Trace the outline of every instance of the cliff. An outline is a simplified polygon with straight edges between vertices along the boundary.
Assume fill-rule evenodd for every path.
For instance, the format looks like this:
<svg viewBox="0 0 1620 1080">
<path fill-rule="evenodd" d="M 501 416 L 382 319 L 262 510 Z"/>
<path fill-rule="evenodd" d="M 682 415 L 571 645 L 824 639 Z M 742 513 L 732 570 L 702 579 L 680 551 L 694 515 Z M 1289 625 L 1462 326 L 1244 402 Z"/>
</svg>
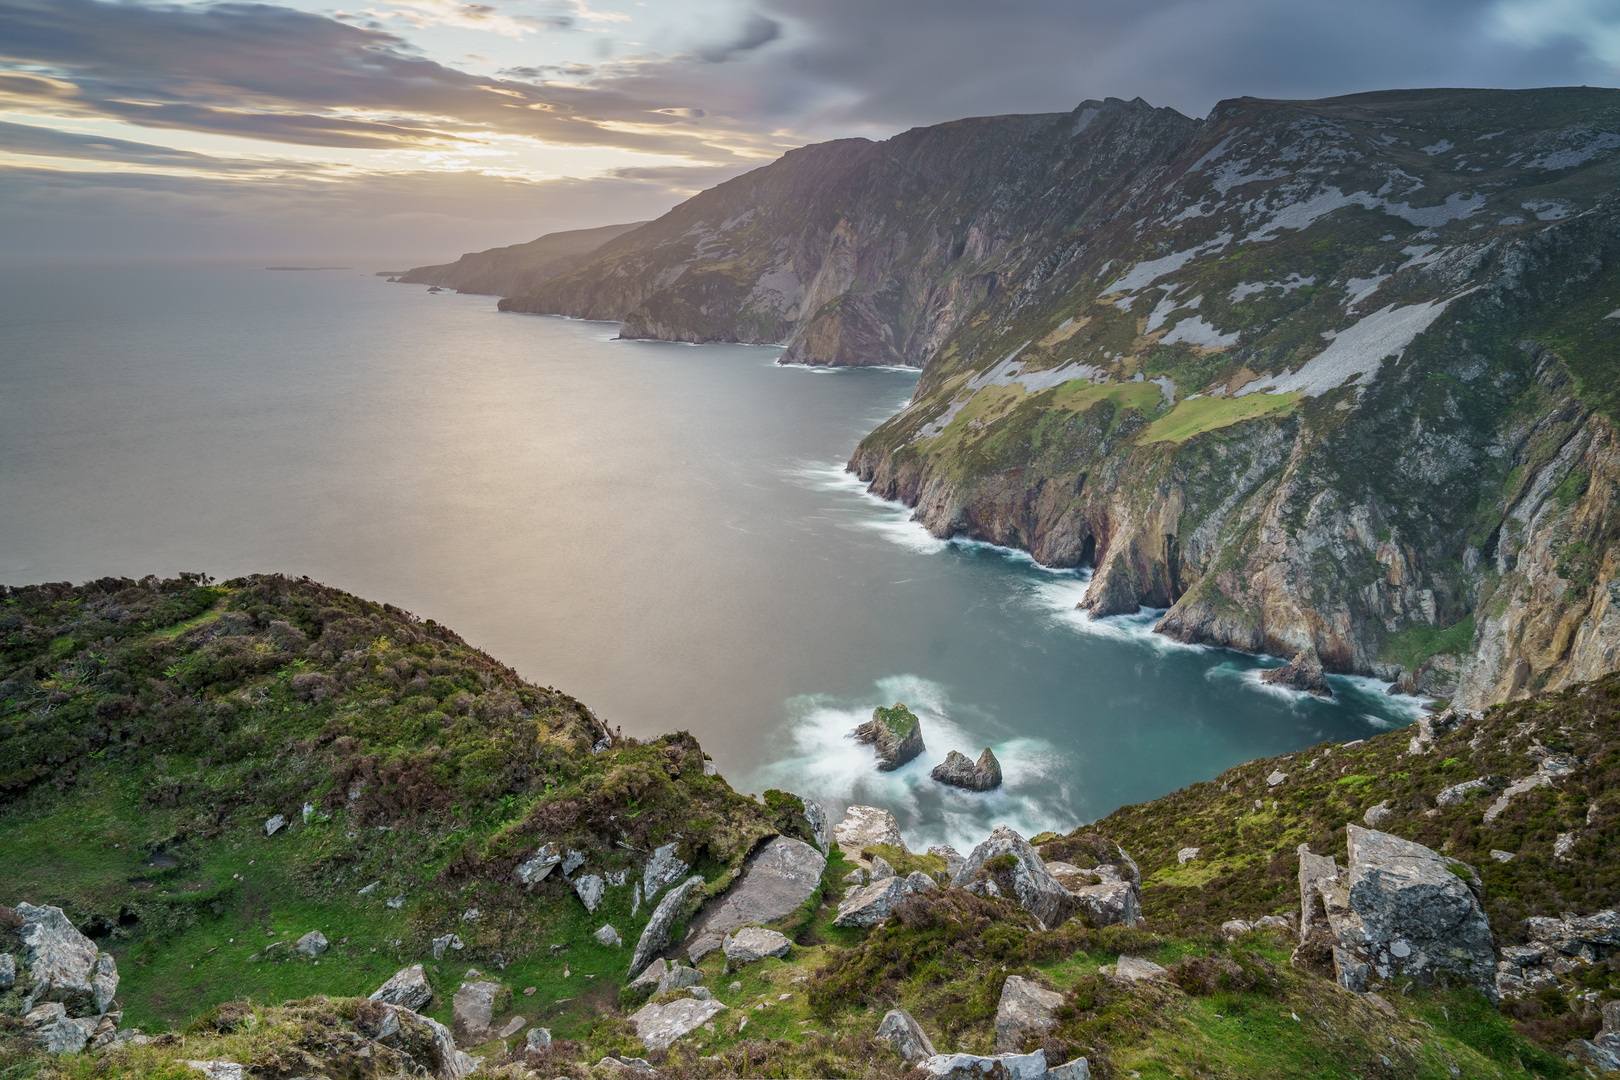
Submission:
<svg viewBox="0 0 1620 1080">
<path fill-rule="evenodd" d="M 581 264 L 605 243 L 639 226 L 640 222 L 547 234 L 526 243 L 465 254 L 453 263 L 413 268 L 394 279 L 399 282 L 429 285 L 452 289 L 461 293 L 507 295 L 525 292 L 544 282 Z"/>
<path fill-rule="evenodd" d="M 1585 90 L 1391 92 L 1318 102 L 1228 101 L 1184 143 L 1167 166 L 1067 233 L 1050 237 L 1041 268 L 995 296 L 930 359 L 911 405 L 864 440 L 849 464 L 879 494 L 911 504 L 930 531 L 1026 548 L 1048 565 L 1096 564 L 1085 605 L 1097 616 L 1166 607 L 1157 629 L 1183 640 L 1318 659 L 1327 671 L 1373 674 L 1473 706 L 1610 672 L 1620 658 L 1620 624 L 1613 607 L 1620 511 L 1614 504 L 1619 369 L 1620 216 L 1620 93 Z"/>
<path fill-rule="evenodd" d="M 1200 125 L 1171 110 L 1114 100 L 1086 103 L 1071 113 L 970 119 L 911 131 L 885 141 L 845 140 L 793 150 L 774 163 L 701 193 L 652 223 L 605 245 L 587 264 L 501 303 L 503 309 L 622 321 L 624 337 L 787 344 L 783 363 L 921 366 L 994 295 L 1013 287 L 1044 254 L 1042 238 L 1071 229 L 1080 214 L 1124 197 L 1136 179 L 1154 174 Z"/>
</svg>

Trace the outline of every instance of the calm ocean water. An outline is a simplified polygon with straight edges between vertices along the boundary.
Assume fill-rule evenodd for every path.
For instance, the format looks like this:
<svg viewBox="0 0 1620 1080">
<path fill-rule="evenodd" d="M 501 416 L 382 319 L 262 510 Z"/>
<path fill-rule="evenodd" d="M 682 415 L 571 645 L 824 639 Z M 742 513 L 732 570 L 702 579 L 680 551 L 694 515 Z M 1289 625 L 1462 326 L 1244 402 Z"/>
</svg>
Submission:
<svg viewBox="0 0 1620 1080">
<path fill-rule="evenodd" d="M 915 373 L 781 368 L 777 349 L 613 341 L 616 326 L 496 313 L 494 298 L 428 294 L 360 273 L 128 268 L 0 272 L 0 581 L 12 584 L 201 569 L 221 577 L 263 570 L 302 574 L 446 623 L 529 678 L 572 692 L 629 734 L 689 729 L 742 791 L 786 786 L 840 808 L 857 800 L 893 809 L 912 843 L 974 844 L 999 822 L 1025 831 L 1068 827 L 1203 778 L 1241 760 L 1369 734 L 1411 720 L 1417 707 L 1369 680 L 1336 679 L 1333 703 L 1263 687 L 1256 658 L 1169 643 L 1148 633 L 1153 614 L 1091 622 L 1074 610 L 1086 576 L 1046 571 L 1014 552 L 936 541 L 841 472 L 857 440 L 907 400 Z M 922 716 L 928 752 L 906 769 L 882 776 L 845 733 L 879 705 L 902 699 Z M 926 774 L 952 748 L 974 755 L 989 744 L 1003 763 L 1006 786 L 983 796 L 937 788 Z"/>
</svg>

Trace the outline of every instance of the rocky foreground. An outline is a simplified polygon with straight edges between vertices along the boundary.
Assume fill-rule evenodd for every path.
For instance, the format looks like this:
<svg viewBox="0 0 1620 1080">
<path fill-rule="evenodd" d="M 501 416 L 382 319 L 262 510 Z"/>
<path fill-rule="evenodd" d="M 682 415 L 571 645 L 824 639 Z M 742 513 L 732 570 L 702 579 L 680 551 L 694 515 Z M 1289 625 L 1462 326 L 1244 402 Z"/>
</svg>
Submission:
<svg viewBox="0 0 1620 1080">
<path fill-rule="evenodd" d="M 1620 676 L 1478 713 L 1443 711 L 1404 731 L 1251 763 L 1065 836 L 996 830 L 971 851 L 914 850 L 884 808 L 853 806 L 835 823 L 815 801 L 777 790 L 754 799 L 732 792 L 688 734 L 644 742 L 621 737 L 567 695 L 525 683 L 442 628 L 308 581 L 256 576 L 216 585 L 195 577 L 8 590 L 3 597 L 5 798 L 0 817 L 0 1011 L 0 1072 L 37 1076 L 584 1077 L 916 1076 L 1072 1080 L 1088 1076 L 1572 1076 L 1620 1066 L 1618 808 Z"/>
</svg>

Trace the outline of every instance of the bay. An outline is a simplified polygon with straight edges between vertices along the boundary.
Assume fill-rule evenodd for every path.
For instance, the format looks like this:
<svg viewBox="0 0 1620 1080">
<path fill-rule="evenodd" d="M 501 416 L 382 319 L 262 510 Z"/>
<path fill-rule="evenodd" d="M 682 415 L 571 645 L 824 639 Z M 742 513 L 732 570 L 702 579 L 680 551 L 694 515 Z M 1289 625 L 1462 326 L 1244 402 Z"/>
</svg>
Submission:
<svg viewBox="0 0 1620 1080">
<path fill-rule="evenodd" d="M 497 313 L 493 298 L 432 294 L 356 272 L 158 267 L 0 271 L 0 580 L 9 584 L 199 570 L 221 577 L 272 570 L 310 577 L 445 623 L 527 677 L 571 692 L 628 735 L 690 730 L 740 790 L 784 787 L 823 800 L 834 814 L 856 801 L 895 811 L 911 844 L 974 844 L 994 825 L 1065 829 L 1259 756 L 1361 737 L 1411 720 L 1418 705 L 1369 680 L 1335 679 L 1331 703 L 1262 685 L 1260 658 L 1173 644 L 1149 633 L 1154 613 L 1093 622 L 1076 611 L 1086 573 L 1046 571 L 1017 552 L 932 539 L 900 508 L 871 498 L 841 468 L 859 438 L 906 402 L 915 372 L 780 367 L 776 348 L 615 341 L 616 325 Z M 901 700 L 922 716 L 927 753 L 887 775 L 846 734 L 876 706 Z M 1006 785 L 985 795 L 940 788 L 926 774 L 952 748 L 975 757 L 988 744 L 1002 762 Z"/>
</svg>

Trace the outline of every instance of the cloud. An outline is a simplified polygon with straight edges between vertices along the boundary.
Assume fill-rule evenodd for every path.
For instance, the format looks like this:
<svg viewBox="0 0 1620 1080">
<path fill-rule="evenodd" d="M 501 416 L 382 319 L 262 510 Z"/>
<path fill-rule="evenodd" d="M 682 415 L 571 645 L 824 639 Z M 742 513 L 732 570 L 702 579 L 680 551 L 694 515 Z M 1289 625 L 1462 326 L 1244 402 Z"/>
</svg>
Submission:
<svg viewBox="0 0 1620 1080">
<path fill-rule="evenodd" d="M 727 42 L 698 47 L 697 54 L 704 60 L 711 63 L 721 63 L 757 49 L 779 38 L 783 29 L 781 23 L 751 12 L 735 37 Z"/>
<path fill-rule="evenodd" d="M 49 128 L 0 122 L 0 151 L 22 155 L 194 168 L 217 168 L 225 164 L 212 156 L 151 144 L 61 131 Z"/>
</svg>

